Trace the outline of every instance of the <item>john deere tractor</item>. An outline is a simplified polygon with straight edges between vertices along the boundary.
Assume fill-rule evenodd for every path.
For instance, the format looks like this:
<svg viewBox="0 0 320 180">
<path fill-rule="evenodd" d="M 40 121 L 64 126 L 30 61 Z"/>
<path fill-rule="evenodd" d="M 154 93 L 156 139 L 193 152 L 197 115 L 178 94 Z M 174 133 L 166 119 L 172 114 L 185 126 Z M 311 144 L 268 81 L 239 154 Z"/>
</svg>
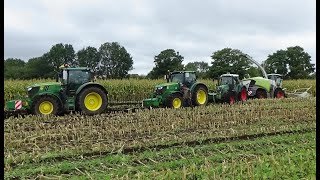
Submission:
<svg viewBox="0 0 320 180">
<path fill-rule="evenodd" d="M 237 101 L 241 101 L 243 102 L 247 100 L 247 92 L 248 87 L 242 83 L 239 79 L 239 75 L 237 74 L 233 74 L 227 73 L 229 74 L 225 74 L 221 75 L 216 86 L 216 91 L 213 93 L 209 93 L 209 97 L 213 96 L 213 101 L 218 102 L 225 102 L 231 104 L 235 103 Z"/>
<path fill-rule="evenodd" d="M 206 85 L 202 83 L 196 82 L 196 76 L 195 71 L 173 71 L 175 72 L 168 73 L 165 77 L 167 83 L 160 84 L 155 86 L 155 89 L 151 96 L 151 98 L 143 100 L 143 107 L 162 107 L 175 108 L 179 108 L 187 106 L 205 106 L 208 101 L 208 89 Z"/>
<path fill-rule="evenodd" d="M 106 110 L 108 102 L 108 91 L 101 85 L 94 82 L 93 73 L 89 68 L 81 67 L 73 68 L 63 64 L 60 68 L 57 78 L 57 82 L 40 83 L 32 85 L 26 88 L 27 93 L 27 97 L 18 96 L 16 99 L 8 101 L 5 106 L 5 113 L 10 114 L 14 114 L 13 112 L 17 113 L 25 111 L 32 114 L 39 115 L 56 115 L 71 111 L 80 111 L 88 115 L 92 115 L 101 113 Z"/>
</svg>

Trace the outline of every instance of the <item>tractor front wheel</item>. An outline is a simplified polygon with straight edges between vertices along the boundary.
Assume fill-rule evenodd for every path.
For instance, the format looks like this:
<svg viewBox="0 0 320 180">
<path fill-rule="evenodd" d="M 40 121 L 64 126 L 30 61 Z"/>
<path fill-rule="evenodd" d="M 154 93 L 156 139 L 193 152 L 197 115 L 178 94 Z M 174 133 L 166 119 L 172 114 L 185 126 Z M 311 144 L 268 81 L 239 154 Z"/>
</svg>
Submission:
<svg viewBox="0 0 320 180">
<path fill-rule="evenodd" d="M 281 89 L 276 89 L 274 93 L 274 97 L 277 98 L 284 98 L 285 96 L 285 94 L 283 90 Z"/>
<path fill-rule="evenodd" d="M 87 115 L 93 115 L 102 113 L 106 110 L 107 106 L 107 96 L 104 92 L 103 90 L 98 87 L 87 87 L 89 88 L 85 88 L 79 95 L 78 101 L 77 104 L 81 111 Z"/>
<path fill-rule="evenodd" d="M 243 102 L 245 102 L 246 101 L 248 96 L 247 91 L 248 90 L 244 87 L 243 87 L 240 92 L 239 95 L 239 99 Z"/>
<path fill-rule="evenodd" d="M 177 93 L 170 95 L 167 100 L 167 103 L 166 104 L 168 108 L 172 108 L 177 109 L 183 107 L 183 99 L 182 95 L 181 95 Z"/>
<path fill-rule="evenodd" d="M 227 103 L 229 103 L 231 105 L 236 103 L 236 97 L 235 93 L 230 93 L 227 97 Z"/>
<path fill-rule="evenodd" d="M 261 99 L 267 98 L 267 92 L 266 91 L 262 89 L 258 89 L 255 96 L 256 98 Z"/>
<path fill-rule="evenodd" d="M 59 113 L 60 109 L 60 103 L 55 98 L 48 96 L 42 96 L 38 98 L 37 98 L 33 104 L 32 110 L 35 115 L 56 115 Z"/>
</svg>

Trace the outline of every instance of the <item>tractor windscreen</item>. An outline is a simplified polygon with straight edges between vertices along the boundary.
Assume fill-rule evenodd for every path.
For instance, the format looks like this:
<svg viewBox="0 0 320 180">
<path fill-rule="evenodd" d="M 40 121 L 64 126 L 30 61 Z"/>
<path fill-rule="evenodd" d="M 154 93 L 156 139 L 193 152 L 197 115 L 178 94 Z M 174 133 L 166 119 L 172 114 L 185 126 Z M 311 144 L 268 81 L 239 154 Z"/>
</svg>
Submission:
<svg viewBox="0 0 320 180">
<path fill-rule="evenodd" d="M 184 74 L 180 73 L 176 73 L 178 74 L 171 74 L 170 80 L 172 81 L 170 82 L 183 83 L 184 81 Z"/>
<path fill-rule="evenodd" d="M 220 81 L 220 85 L 225 85 L 232 84 L 233 78 L 234 77 L 228 76 L 224 76 L 222 77 L 221 77 Z"/>
<path fill-rule="evenodd" d="M 87 82 L 90 81 L 90 73 L 87 71 L 71 71 L 73 70 L 69 71 L 69 78 L 70 82 L 73 82 L 77 84 L 82 84 Z"/>
</svg>

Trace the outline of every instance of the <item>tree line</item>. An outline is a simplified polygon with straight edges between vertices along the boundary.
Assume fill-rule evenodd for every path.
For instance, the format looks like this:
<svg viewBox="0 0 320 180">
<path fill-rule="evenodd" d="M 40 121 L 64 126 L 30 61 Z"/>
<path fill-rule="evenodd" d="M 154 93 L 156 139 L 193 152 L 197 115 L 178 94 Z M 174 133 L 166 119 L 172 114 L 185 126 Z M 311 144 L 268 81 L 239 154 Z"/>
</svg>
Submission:
<svg viewBox="0 0 320 180">
<path fill-rule="evenodd" d="M 26 62 L 20 59 L 14 58 L 9 58 L 4 61 L 4 79 L 22 79 L 45 78 L 54 78 L 61 64 L 68 64 L 72 66 L 88 67 L 94 70 L 99 77 L 114 79 L 119 79 L 131 77 L 146 78 L 154 79 L 161 78 L 169 71 L 182 70 L 196 71 L 198 78 L 216 78 L 225 73 L 231 73 L 238 74 L 241 79 L 247 76 L 262 76 L 260 69 L 247 58 L 245 57 L 243 52 L 237 49 L 226 48 L 213 52 L 211 56 L 211 65 L 203 61 L 196 61 L 183 64 L 184 57 L 173 49 L 168 49 L 161 51 L 158 55 L 154 56 L 154 66 L 150 72 L 145 76 L 135 75 L 130 75 L 129 71 L 133 69 L 133 59 L 127 50 L 117 42 L 106 42 L 97 49 L 94 47 L 88 46 L 76 52 L 71 44 L 66 44 L 60 43 L 52 46 L 49 52 L 45 53 L 41 56 L 32 58 Z M 275 73 L 282 74 L 285 79 L 298 79 L 315 78 L 315 64 L 311 64 L 311 57 L 301 46 L 294 46 L 283 50 L 279 50 L 268 56 L 266 60 L 261 64 L 265 69 L 267 73 Z"/>
</svg>

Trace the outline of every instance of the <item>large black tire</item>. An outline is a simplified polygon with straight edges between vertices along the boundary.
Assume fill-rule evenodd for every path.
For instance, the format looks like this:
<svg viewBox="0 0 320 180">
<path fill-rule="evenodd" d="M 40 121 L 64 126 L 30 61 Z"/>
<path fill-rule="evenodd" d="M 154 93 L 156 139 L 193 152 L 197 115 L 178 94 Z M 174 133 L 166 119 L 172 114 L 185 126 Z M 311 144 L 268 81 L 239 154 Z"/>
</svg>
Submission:
<svg viewBox="0 0 320 180">
<path fill-rule="evenodd" d="M 198 106 L 205 106 L 208 102 L 208 91 L 206 87 L 202 85 L 197 85 L 192 93 L 192 102 L 193 104 L 191 105 Z M 205 100 L 201 98 L 204 98 L 201 96 L 205 96 Z"/>
<path fill-rule="evenodd" d="M 274 92 L 274 98 L 285 98 L 286 95 L 285 94 L 283 90 L 279 88 L 277 88 Z"/>
<path fill-rule="evenodd" d="M 36 98 L 33 103 L 32 109 L 32 113 L 36 115 L 58 115 L 61 111 L 61 105 L 57 99 L 58 98 L 56 98 L 49 96 L 41 96 L 37 98 Z"/>
<path fill-rule="evenodd" d="M 91 115 L 100 114 L 104 112 L 105 112 L 108 103 L 107 100 L 107 95 L 101 88 L 93 86 L 85 88 L 81 91 L 77 99 L 77 105 L 82 112 L 87 115 Z"/>
<path fill-rule="evenodd" d="M 243 102 L 247 101 L 248 97 L 248 92 L 246 87 L 242 87 L 241 90 L 238 95 L 238 100 L 242 102 Z"/>
<path fill-rule="evenodd" d="M 255 98 L 262 99 L 263 99 L 267 98 L 267 94 L 266 90 L 262 89 L 258 89 L 256 92 Z"/>
<path fill-rule="evenodd" d="M 177 109 L 183 107 L 183 99 L 182 95 L 178 93 L 174 93 L 174 94 L 169 95 L 166 101 L 166 107 L 171 108 Z"/>
</svg>

